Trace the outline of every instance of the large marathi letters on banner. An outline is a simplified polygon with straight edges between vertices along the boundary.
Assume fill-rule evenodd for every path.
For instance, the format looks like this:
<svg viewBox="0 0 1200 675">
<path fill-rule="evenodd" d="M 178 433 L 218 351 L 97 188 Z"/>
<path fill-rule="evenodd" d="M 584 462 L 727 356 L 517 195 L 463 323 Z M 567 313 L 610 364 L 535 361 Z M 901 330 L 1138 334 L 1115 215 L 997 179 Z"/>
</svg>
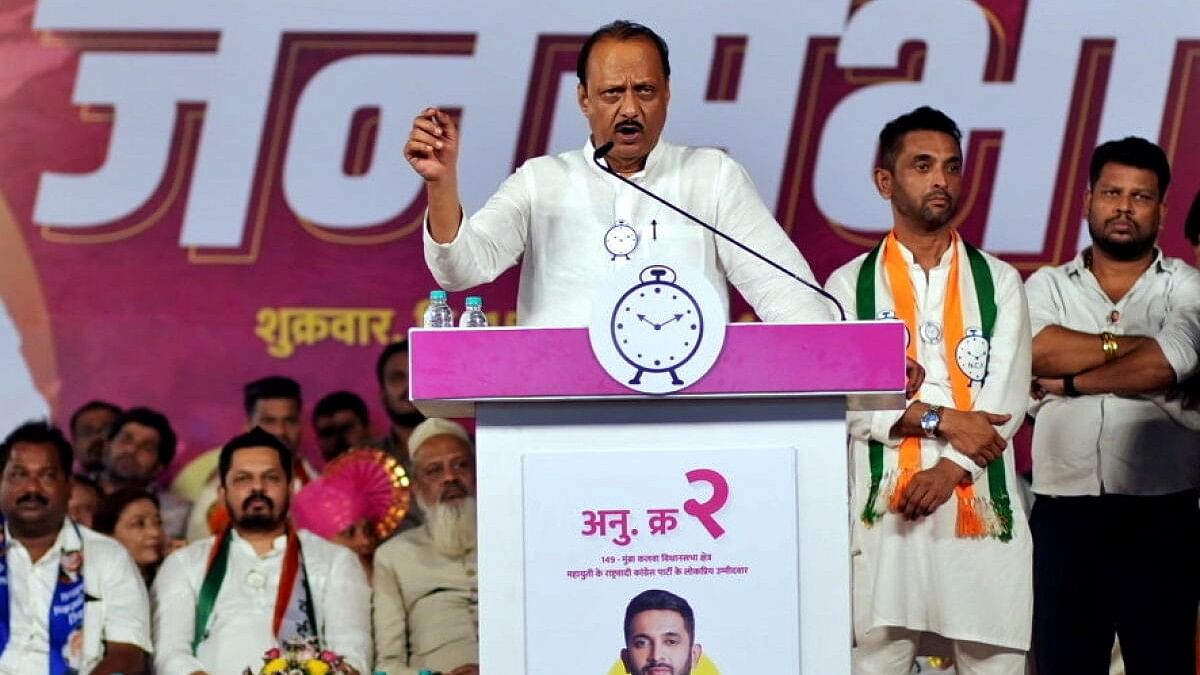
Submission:
<svg viewBox="0 0 1200 675">
<path fill-rule="evenodd" d="M 1138 133 L 1164 145 L 1176 170 L 1161 244 L 1169 254 L 1190 257 L 1179 227 L 1200 181 L 1200 98 L 1200 9 L 1193 0 L 1166 0 L 1148 5 L 1089 0 L 824 0 L 746 3 L 734 12 L 717 0 L 631 7 L 574 3 L 444 2 L 434 12 L 387 0 L 350 0 L 333 5 L 285 0 L 127 3 L 110 0 L 22 0 L 0 14 L 5 70 L 0 81 L 0 136 L 11 149 L 0 167 L 0 212 L 3 261 L 31 261 L 32 278 L 0 285 L 0 292 L 28 346 L 53 340 L 52 351 L 29 366 L 32 378 L 58 416 L 91 397 L 156 404 L 169 411 L 197 446 L 213 445 L 238 424 L 237 385 L 253 376 L 283 371 L 305 382 L 314 397 L 334 388 L 351 388 L 373 401 L 372 361 L 379 348 L 417 320 L 432 281 L 420 258 L 423 186 L 403 160 L 402 146 L 414 115 L 430 103 L 450 110 L 462 124 L 461 185 L 466 210 L 478 208 L 512 170 L 529 157 L 579 148 L 587 135 L 576 101 L 574 59 L 587 32 L 623 13 L 660 30 L 672 48 L 672 102 L 665 136 L 674 142 L 722 147 L 742 162 L 820 278 L 877 240 L 890 218 L 869 180 L 878 130 L 888 118 L 925 103 L 944 108 L 964 127 L 967 180 L 959 226 L 966 237 L 1027 271 L 1069 259 L 1087 237 L 1081 207 L 1090 151 L 1101 140 Z M 495 323 L 512 323 L 516 276 L 510 273 L 482 291 Z M 361 312 L 391 312 L 360 335 Z M 8 296 L 35 286 L 33 309 Z M 176 366 L 167 370 L 144 363 L 146 353 Z M 96 303 L 80 300 L 81 287 L 103 296 Z M 339 312 L 338 334 L 319 330 Z M 172 405 L 188 399 L 205 416 Z"/>
</svg>

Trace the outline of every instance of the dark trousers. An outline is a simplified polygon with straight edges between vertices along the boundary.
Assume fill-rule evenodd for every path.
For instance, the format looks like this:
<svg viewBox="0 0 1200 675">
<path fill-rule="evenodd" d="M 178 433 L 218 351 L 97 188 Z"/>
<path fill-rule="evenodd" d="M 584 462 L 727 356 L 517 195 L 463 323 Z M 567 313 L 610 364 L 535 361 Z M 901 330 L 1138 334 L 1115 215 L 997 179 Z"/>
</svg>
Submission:
<svg viewBox="0 0 1200 675">
<path fill-rule="evenodd" d="M 1109 495 L 1076 497 L 1036 497 L 1030 523 L 1034 542 L 1034 604 L 1033 653 L 1039 675 L 1107 675 L 1115 633 L 1119 637 L 1128 675 L 1196 675 L 1196 635 L 1198 603 L 1200 599 L 1200 511 L 1197 493 L 1190 492 L 1159 496 Z"/>
</svg>

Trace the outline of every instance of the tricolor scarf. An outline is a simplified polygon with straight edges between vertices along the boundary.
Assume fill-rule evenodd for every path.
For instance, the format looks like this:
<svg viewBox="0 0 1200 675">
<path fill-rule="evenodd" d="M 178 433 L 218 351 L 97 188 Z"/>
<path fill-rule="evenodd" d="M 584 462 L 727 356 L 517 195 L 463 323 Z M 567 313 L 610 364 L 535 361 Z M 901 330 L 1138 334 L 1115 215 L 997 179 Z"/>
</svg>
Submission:
<svg viewBox="0 0 1200 675">
<path fill-rule="evenodd" d="M 289 525 L 287 529 L 287 541 L 273 615 L 272 630 L 281 647 L 284 641 L 312 636 L 319 636 L 310 589 L 299 540 L 295 529 Z M 232 527 L 228 527 L 218 535 L 211 552 L 195 610 L 195 618 L 192 651 L 194 656 L 200 644 L 207 637 L 210 619 L 227 570 Z"/>
<path fill-rule="evenodd" d="M 49 674 L 54 675 L 75 675 L 82 665 L 82 637 L 73 639 L 74 634 L 82 631 L 86 597 L 83 573 L 82 535 L 77 524 L 67 519 L 71 527 L 67 529 L 60 551 L 60 562 L 57 580 L 51 601 L 48 622 L 49 644 Z M 0 654 L 7 646 L 11 632 L 10 586 L 6 531 L 4 523 L 0 519 Z"/>
<path fill-rule="evenodd" d="M 952 232 L 950 274 L 943 306 L 941 339 L 945 349 L 955 409 L 971 411 L 976 396 L 986 380 L 990 347 L 996 316 L 994 282 L 987 262 L 981 253 Z M 918 362 L 919 321 L 915 293 L 906 261 L 894 233 L 890 233 L 867 256 L 859 271 L 856 288 L 856 309 L 859 320 L 898 318 L 904 322 L 907 332 L 906 355 Z M 1004 462 L 1001 456 L 990 463 L 979 482 L 957 485 L 955 492 L 957 507 L 956 533 L 960 537 L 994 537 L 1006 542 L 1012 538 L 1013 513 L 1006 484 Z M 896 511 L 909 483 L 921 468 L 921 438 L 910 436 L 903 439 L 897 451 L 877 441 L 869 441 L 870 487 L 861 517 L 868 527 L 884 515 L 881 502 L 891 511 Z M 975 487 L 986 480 L 986 498 L 977 494 Z"/>
</svg>

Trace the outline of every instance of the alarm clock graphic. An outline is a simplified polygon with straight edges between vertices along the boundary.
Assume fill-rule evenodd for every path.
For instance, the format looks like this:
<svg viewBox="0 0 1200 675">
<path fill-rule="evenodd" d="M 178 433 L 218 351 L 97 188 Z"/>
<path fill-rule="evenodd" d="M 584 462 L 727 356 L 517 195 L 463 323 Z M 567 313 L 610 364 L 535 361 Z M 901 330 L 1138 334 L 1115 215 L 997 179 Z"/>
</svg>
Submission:
<svg viewBox="0 0 1200 675">
<path fill-rule="evenodd" d="M 630 255 L 636 248 L 639 242 L 639 236 L 636 230 L 625 220 L 617 220 L 615 224 L 606 231 L 604 238 L 604 244 L 606 249 L 611 255 L 614 262 L 619 256 L 630 261 Z"/>
<path fill-rule="evenodd" d="M 960 340 L 955 349 L 955 356 L 958 367 L 972 382 L 982 383 L 985 379 L 990 352 L 990 344 L 978 327 L 971 327 L 966 330 L 966 335 Z"/>
<path fill-rule="evenodd" d="M 700 307 L 691 294 L 676 283 L 676 272 L 669 267 L 656 265 L 645 268 L 640 275 L 641 283 L 628 290 L 618 301 L 613 309 L 610 326 L 613 343 L 621 357 L 636 369 L 629 384 L 639 384 L 644 372 L 669 374 L 673 385 L 685 384 L 677 375 L 677 370 L 695 355 L 703 339 L 704 321 Z"/>
<path fill-rule="evenodd" d="M 703 273 L 687 265 L 652 264 L 641 268 L 624 268 L 625 272 L 615 274 L 610 284 L 594 298 L 589 334 L 594 354 L 604 369 L 621 384 L 644 393 L 668 393 L 682 389 L 694 383 L 708 371 L 716 361 L 724 342 L 726 308 L 720 297 Z"/>
</svg>

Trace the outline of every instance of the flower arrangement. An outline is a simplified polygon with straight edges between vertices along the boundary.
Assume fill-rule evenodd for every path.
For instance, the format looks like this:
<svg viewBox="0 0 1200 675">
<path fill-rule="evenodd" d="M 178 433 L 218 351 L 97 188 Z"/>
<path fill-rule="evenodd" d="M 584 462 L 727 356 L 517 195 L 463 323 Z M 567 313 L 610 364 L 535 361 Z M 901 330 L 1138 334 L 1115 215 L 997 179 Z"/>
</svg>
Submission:
<svg viewBox="0 0 1200 675">
<path fill-rule="evenodd" d="M 256 673 L 249 668 L 245 669 L 243 675 L 328 675 L 336 673 L 348 673 L 353 672 L 340 655 L 328 650 L 322 650 L 317 639 L 313 637 L 285 641 L 283 650 L 277 647 L 267 650 L 263 656 L 263 665 Z"/>
</svg>

